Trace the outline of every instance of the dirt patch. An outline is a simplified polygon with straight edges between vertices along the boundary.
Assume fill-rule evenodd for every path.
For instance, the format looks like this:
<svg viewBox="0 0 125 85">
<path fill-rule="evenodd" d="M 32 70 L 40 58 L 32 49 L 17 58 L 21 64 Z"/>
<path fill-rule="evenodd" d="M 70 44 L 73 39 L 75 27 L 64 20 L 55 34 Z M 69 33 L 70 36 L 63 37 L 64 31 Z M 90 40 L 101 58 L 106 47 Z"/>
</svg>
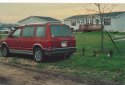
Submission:
<svg viewBox="0 0 125 85">
<path fill-rule="evenodd" d="M 82 79 L 77 77 L 64 75 L 63 73 L 58 72 L 51 70 L 52 71 L 48 70 L 50 71 L 46 70 L 47 71 L 43 70 L 40 70 L 32 68 L 29 67 L 16 64 L 17 65 L 13 64 L 4 64 L 8 66 L 7 68 L 14 68 L 14 69 L 9 71 L 8 73 L 11 74 L 13 74 L 8 77 L 13 81 L 12 77 L 13 79 L 13 77 L 17 78 L 15 80 L 19 82 L 20 82 L 22 83 L 17 85 L 32 85 L 34 84 L 32 83 L 36 83 L 33 85 L 38 85 L 40 84 L 38 83 L 43 83 L 43 85 L 71 85 L 69 84 L 76 85 L 123 85 L 118 83 L 105 80 L 100 80 L 88 79 L 84 78 Z M 16 85 L 15 83 L 14 83 L 11 85 Z M 22 80 L 19 79 L 19 75 L 20 77 Z"/>
<path fill-rule="evenodd" d="M 48 74 L 40 73 L 36 71 L 35 73 L 35 71 L 31 71 L 26 69 L 18 68 L 13 66 L 2 64 L 0 62 L 0 68 L 1 66 L 0 70 L 0 74 L 1 78 L 0 77 L 1 81 L 0 79 L 0 85 L 88 85 L 88 84 L 76 82 L 69 79 L 65 79 L 53 76 Z"/>
<path fill-rule="evenodd" d="M 106 80 L 90 80 L 88 84 L 91 85 L 123 85 L 115 82 L 113 82 Z"/>
<path fill-rule="evenodd" d="M 10 79 L 9 79 L 5 77 L 0 76 L 0 84 L 7 84 L 5 85 L 9 84 Z"/>
<path fill-rule="evenodd" d="M 63 73 L 62 73 L 58 71 L 58 72 L 53 69 L 54 67 L 49 67 L 52 68 L 53 70 L 48 69 L 44 70 L 42 70 L 42 71 L 35 68 L 34 68 L 37 63 L 31 59 L 31 58 L 31 56 L 24 56 L 27 57 L 26 59 L 25 59 L 20 56 L 18 57 L 10 57 L 8 58 L 4 57 L 0 57 L 0 62 L 4 62 L 4 65 L 0 63 L 0 75 L 4 77 L 0 79 L 5 79 L 1 82 L 0 83 L 0 84 L 7 85 L 8 85 L 8 83 L 6 82 L 10 82 L 9 83 L 9 85 L 41 85 L 42 82 L 42 85 L 71 85 L 69 84 L 74 85 L 119 85 L 121 84 L 113 83 L 115 82 L 105 81 L 89 79 L 84 79 L 78 78 L 71 76 L 63 75 Z M 7 80 L 7 81 L 3 81 L 5 80 Z M 29 57 L 30 57 L 29 59 L 28 57 Z"/>
</svg>

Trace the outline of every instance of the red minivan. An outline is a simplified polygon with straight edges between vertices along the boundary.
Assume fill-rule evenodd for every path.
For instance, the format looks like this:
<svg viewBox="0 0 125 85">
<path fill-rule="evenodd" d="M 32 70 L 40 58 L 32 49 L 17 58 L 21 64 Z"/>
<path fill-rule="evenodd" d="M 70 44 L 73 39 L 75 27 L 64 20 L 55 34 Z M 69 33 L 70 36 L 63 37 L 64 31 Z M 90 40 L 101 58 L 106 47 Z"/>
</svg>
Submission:
<svg viewBox="0 0 125 85">
<path fill-rule="evenodd" d="M 33 24 L 24 26 L 20 26 L 12 33 L 5 39 L 1 40 L 1 52 L 3 56 L 7 56 L 11 53 L 17 53 L 33 55 L 35 60 L 38 62 L 42 61 L 44 56 L 61 55 L 62 55 L 68 58 L 68 57 L 76 51 L 76 41 L 74 36 L 69 26 L 62 24 L 50 24 L 46 23 L 48 24 Z"/>
</svg>

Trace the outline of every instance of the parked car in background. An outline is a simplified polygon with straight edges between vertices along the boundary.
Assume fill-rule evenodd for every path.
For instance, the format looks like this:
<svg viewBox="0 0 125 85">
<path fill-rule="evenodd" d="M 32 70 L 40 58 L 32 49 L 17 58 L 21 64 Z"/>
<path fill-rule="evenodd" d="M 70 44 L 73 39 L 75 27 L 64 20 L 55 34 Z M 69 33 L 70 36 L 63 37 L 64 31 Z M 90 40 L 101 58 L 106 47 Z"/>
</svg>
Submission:
<svg viewBox="0 0 125 85">
<path fill-rule="evenodd" d="M 62 55 L 68 58 L 72 54 L 76 51 L 76 41 L 74 36 L 69 26 L 62 24 L 34 24 L 30 25 L 22 26 L 16 27 L 18 28 L 5 39 L 1 41 L 1 51 L 3 56 L 9 56 L 10 53 L 17 53 L 33 55 L 35 60 L 38 62 L 42 61 L 44 56 Z"/>
</svg>

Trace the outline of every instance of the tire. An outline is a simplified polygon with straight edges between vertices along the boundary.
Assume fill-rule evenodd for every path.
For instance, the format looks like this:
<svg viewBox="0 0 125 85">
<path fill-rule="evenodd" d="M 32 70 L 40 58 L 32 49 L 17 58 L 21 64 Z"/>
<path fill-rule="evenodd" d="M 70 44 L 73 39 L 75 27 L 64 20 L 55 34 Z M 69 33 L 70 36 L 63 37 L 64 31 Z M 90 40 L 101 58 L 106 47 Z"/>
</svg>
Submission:
<svg viewBox="0 0 125 85">
<path fill-rule="evenodd" d="M 39 63 L 42 61 L 43 61 L 44 53 L 41 48 L 35 48 L 34 51 L 34 60 Z"/>
<path fill-rule="evenodd" d="M 9 51 L 7 47 L 8 46 L 3 45 L 5 46 L 2 46 L 1 51 L 1 53 L 3 57 L 7 57 L 9 55 Z"/>
</svg>

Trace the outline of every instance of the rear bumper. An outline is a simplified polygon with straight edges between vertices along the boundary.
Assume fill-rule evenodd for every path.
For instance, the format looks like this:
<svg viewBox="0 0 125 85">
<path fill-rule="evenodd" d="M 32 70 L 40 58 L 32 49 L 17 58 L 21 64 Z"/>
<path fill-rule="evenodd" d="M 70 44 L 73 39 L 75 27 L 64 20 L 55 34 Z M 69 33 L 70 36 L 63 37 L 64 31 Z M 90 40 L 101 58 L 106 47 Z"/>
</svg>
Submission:
<svg viewBox="0 0 125 85">
<path fill-rule="evenodd" d="M 66 48 L 53 48 L 53 49 L 49 51 L 45 51 L 45 55 L 49 55 L 47 56 L 54 55 L 58 55 L 65 54 L 66 53 L 71 54 L 75 52 L 76 52 L 76 48 L 74 47 L 68 47 Z"/>
</svg>

